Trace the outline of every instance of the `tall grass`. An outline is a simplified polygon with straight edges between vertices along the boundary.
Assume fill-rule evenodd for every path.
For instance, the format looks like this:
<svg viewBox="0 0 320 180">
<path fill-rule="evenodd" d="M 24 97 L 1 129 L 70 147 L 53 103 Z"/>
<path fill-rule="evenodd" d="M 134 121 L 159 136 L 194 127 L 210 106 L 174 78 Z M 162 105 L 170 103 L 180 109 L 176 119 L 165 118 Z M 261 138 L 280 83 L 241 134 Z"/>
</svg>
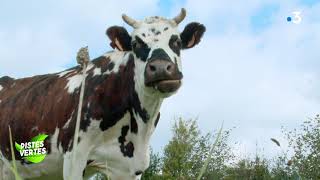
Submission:
<svg viewBox="0 0 320 180">
<path fill-rule="evenodd" d="M 1 153 L 0 156 L 1 154 L 0 158 L 3 162 L 4 166 L 5 166 L 9 169 L 11 170 L 14 175 L 16 180 L 22 180 L 22 179 L 17 170 L 17 166 L 16 166 L 14 150 L 13 146 L 12 135 L 10 126 L 8 126 L 9 130 L 9 135 L 10 145 L 12 160 L 12 164 L 3 157 Z"/>
</svg>

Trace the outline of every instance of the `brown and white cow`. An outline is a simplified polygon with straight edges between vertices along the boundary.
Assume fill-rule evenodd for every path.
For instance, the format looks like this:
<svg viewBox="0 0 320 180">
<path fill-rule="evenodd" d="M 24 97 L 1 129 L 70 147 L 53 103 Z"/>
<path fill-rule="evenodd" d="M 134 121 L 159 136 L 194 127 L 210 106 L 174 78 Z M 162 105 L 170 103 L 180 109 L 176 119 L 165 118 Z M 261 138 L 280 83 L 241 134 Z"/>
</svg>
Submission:
<svg viewBox="0 0 320 180">
<path fill-rule="evenodd" d="M 8 160 L 11 161 L 8 125 L 12 128 L 13 142 L 26 142 L 42 132 L 50 136 L 44 143 L 48 150 L 48 154 L 44 161 L 38 164 L 31 164 L 21 159 L 19 153 L 15 151 L 19 172 L 24 178 L 37 177 L 48 174 L 61 176 L 65 179 L 77 180 L 82 179 L 83 171 L 86 167 L 88 161 L 106 167 L 106 171 L 111 179 L 138 179 L 149 164 L 149 140 L 158 122 L 160 115 L 159 110 L 163 100 L 177 92 L 182 82 L 180 55 L 180 50 L 190 48 L 198 44 L 205 30 L 203 25 L 195 22 L 188 24 L 181 34 L 178 30 L 178 25 L 184 18 L 186 13 L 183 8 L 181 13 L 173 19 L 167 19 L 157 16 L 138 21 L 123 15 L 124 21 L 134 28 L 130 36 L 124 27 L 114 26 L 108 28 L 107 34 L 111 40 L 111 47 L 118 49 L 105 54 L 91 61 L 86 70 L 86 82 L 77 150 L 72 148 L 72 144 L 76 120 L 76 115 L 82 76 L 80 67 L 75 67 L 59 73 L 42 75 L 27 78 L 15 79 L 6 76 L 0 79 L 0 145 L 1 155 Z M 13 177 L 11 172 L 0 161 L 0 179 L 9 179 Z M 71 152 L 76 153 L 77 161 L 71 165 L 70 156 Z M 71 166 L 77 171 L 70 171 Z"/>
</svg>

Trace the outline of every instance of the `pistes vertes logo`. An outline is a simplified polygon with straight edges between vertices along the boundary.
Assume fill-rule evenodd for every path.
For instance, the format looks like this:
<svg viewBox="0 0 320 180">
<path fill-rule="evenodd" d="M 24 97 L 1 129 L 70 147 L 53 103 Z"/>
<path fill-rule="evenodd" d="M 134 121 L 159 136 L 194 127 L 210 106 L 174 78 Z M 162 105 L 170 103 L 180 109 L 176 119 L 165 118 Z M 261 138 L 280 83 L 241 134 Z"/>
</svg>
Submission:
<svg viewBox="0 0 320 180">
<path fill-rule="evenodd" d="M 49 136 L 45 134 L 39 134 L 31 139 L 30 142 L 19 143 L 15 142 L 15 146 L 16 150 L 20 152 L 21 157 L 29 162 L 34 163 L 38 163 L 42 162 L 45 158 L 47 154 L 47 150 L 44 145 L 44 140 Z"/>
</svg>

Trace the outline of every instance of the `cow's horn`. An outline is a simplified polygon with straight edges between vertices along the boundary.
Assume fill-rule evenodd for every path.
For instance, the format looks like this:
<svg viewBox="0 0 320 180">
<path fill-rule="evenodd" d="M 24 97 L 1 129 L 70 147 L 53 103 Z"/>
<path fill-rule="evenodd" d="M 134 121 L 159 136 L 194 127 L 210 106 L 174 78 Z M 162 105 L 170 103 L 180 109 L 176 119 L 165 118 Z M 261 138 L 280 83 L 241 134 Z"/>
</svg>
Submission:
<svg viewBox="0 0 320 180">
<path fill-rule="evenodd" d="M 174 18 L 173 17 L 173 21 L 178 25 L 180 22 L 184 21 L 183 20 L 186 16 L 186 10 L 183 8 L 182 7 L 180 14 L 178 15 Z"/>
<path fill-rule="evenodd" d="M 125 14 L 123 14 L 122 17 L 123 20 L 129 25 L 135 28 L 137 28 L 138 22 L 135 20 L 131 18 Z"/>
</svg>

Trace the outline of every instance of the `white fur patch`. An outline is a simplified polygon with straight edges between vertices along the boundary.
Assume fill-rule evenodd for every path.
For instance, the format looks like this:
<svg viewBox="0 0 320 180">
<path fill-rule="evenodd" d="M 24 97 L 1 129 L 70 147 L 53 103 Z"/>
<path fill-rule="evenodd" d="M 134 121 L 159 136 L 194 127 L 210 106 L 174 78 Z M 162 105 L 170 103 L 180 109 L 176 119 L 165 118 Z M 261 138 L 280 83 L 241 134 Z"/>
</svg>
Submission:
<svg viewBox="0 0 320 180">
<path fill-rule="evenodd" d="M 80 72 L 82 73 L 77 74 L 67 78 L 68 82 L 65 88 L 65 89 L 67 88 L 68 89 L 68 93 L 72 94 L 75 90 L 76 89 L 80 87 L 82 83 L 83 78 L 82 71 Z M 94 66 L 90 61 L 86 69 L 86 73 L 91 69 L 95 67 Z M 85 74 L 86 77 L 88 74 Z"/>
<path fill-rule="evenodd" d="M 102 68 L 95 68 L 93 72 L 93 76 L 97 76 L 102 74 L 101 69 Z"/>
<path fill-rule="evenodd" d="M 73 76 L 72 76 L 67 79 L 68 81 L 68 82 L 65 88 L 66 89 L 68 90 L 68 93 L 72 94 L 75 90 L 75 89 L 79 88 L 81 84 L 83 79 L 83 75 L 82 74 L 78 74 Z"/>
<path fill-rule="evenodd" d="M 4 87 L 0 85 L 0 92 L 3 88 Z"/>
<path fill-rule="evenodd" d="M 61 144 L 58 144 L 58 137 L 60 130 L 59 128 L 56 128 L 53 135 L 51 137 L 50 141 L 51 145 L 51 149 L 52 153 L 57 153 L 61 152 L 60 153 L 62 152 L 62 148 Z"/>
<path fill-rule="evenodd" d="M 117 73 L 119 71 L 119 67 L 122 65 L 126 64 L 128 59 L 128 53 L 125 57 L 124 54 L 124 53 L 125 52 L 117 51 L 112 52 L 114 53 L 108 54 L 103 55 L 110 58 L 110 62 L 108 63 L 114 63 L 114 66 L 112 70 L 108 70 L 102 74 L 106 75 L 105 74 Z"/>
<path fill-rule="evenodd" d="M 72 120 L 74 111 L 73 111 L 70 116 L 70 117 L 63 127 L 63 129 L 64 129 L 68 128 L 71 121 Z"/>
</svg>

